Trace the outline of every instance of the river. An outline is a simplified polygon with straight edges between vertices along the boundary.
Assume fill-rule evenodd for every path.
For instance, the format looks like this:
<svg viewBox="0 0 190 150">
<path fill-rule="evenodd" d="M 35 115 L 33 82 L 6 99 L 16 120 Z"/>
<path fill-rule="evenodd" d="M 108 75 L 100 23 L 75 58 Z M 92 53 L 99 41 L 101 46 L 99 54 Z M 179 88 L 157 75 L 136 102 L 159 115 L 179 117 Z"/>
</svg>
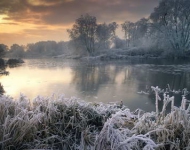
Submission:
<svg viewBox="0 0 190 150">
<path fill-rule="evenodd" d="M 13 68 L 7 68 L 10 74 L 7 76 L 0 76 L 0 80 L 6 92 L 5 94 L 17 99 L 21 93 L 22 93 L 32 100 L 39 95 L 46 97 L 63 95 L 68 98 L 73 97 L 73 96 L 89 102 L 102 102 L 106 103 L 123 101 L 124 104 L 132 110 L 139 108 L 148 111 L 155 111 L 155 102 L 153 98 L 147 95 L 140 94 L 136 93 L 151 86 L 158 86 L 165 89 L 168 83 L 171 88 L 176 90 L 186 88 L 190 89 L 190 63 L 183 61 L 179 62 L 179 61 L 172 62 L 160 60 L 151 60 L 147 61 L 143 60 L 135 61 L 90 61 L 59 59 L 50 59 L 26 59 L 24 64 Z M 180 105 L 180 99 L 175 99 L 175 105 Z"/>
</svg>

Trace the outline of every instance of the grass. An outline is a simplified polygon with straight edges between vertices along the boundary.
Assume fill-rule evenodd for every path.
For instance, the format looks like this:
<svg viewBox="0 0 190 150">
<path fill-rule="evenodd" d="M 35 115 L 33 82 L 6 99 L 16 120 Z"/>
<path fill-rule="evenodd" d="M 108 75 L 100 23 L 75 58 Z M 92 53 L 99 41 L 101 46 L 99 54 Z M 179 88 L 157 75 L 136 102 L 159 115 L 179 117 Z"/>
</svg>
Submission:
<svg viewBox="0 0 190 150">
<path fill-rule="evenodd" d="M 135 149 L 139 150 L 170 149 L 190 149 L 190 118 L 190 108 L 187 104 L 188 100 L 183 96 L 181 107 L 176 107 L 172 104 L 174 99 L 165 94 L 163 109 L 160 113 L 157 109 L 156 112 L 145 112 L 139 109 L 133 112 L 125 106 L 121 104 L 117 104 L 89 103 L 73 97 L 68 99 L 63 96 L 57 97 L 53 96 L 48 98 L 38 96 L 32 102 L 23 95 L 17 100 L 5 95 L 0 95 L 0 149 L 4 150 L 15 149 L 42 149 L 87 150 L 124 150 Z M 166 114 L 165 110 L 170 101 L 172 106 L 170 113 Z M 152 87 L 155 92 L 159 92 L 159 88 Z"/>
</svg>

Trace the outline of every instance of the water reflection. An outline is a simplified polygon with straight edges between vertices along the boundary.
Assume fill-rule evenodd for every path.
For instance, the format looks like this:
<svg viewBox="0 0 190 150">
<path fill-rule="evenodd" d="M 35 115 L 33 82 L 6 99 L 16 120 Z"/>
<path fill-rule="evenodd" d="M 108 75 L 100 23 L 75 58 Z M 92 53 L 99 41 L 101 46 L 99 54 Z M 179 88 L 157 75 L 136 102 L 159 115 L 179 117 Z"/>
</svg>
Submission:
<svg viewBox="0 0 190 150">
<path fill-rule="evenodd" d="M 154 105 L 154 97 L 149 97 L 146 95 L 140 95 L 136 92 L 143 90 L 148 86 L 158 86 L 164 89 L 168 83 L 172 89 L 181 89 L 185 87 L 190 89 L 190 65 L 186 64 L 175 65 L 166 65 L 153 63 L 149 64 L 141 63 L 143 64 L 136 64 L 132 62 L 96 62 L 76 61 L 56 59 L 47 60 L 45 59 L 40 60 L 34 59 L 29 60 L 25 60 L 26 63 L 16 68 L 10 68 L 6 69 L 10 72 L 10 76 L 0 76 L 0 82 L 2 83 L 7 94 L 17 98 L 21 92 L 23 93 L 32 99 L 38 95 L 47 96 L 51 96 L 53 92 L 57 95 L 63 94 L 67 97 L 75 96 L 88 101 L 106 102 L 121 101 L 131 109 L 133 110 L 139 108 L 149 111 L 155 110 Z M 180 100 L 176 99 L 175 105 L 180 105 Z"/>
</svg>

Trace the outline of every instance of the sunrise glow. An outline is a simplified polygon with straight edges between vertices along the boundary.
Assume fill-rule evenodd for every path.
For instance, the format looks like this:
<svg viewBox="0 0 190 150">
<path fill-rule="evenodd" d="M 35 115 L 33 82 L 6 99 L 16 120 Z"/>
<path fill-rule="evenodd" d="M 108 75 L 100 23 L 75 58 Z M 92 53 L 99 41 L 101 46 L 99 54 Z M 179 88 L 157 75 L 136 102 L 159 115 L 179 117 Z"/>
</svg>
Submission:
<svg viewBox="0 0 190 150">
<path fill-rule="evenodd" d="M 110 22 L 115 21 L 120 24 L 126 20 L 134 21 L 146 16 L 150 13 L 157 4 L 159 0 L 146 0 L 142 2 L 141 0 L 134 0 L 136 1 L 128 0 L 124 1 L 120 0 L 115 0 L 107 1 L 109 0 L 99 1 L 90 0 L 88 1 L 84 0 L 80 1 L 72 0 L 58 0 L 54 1 L 46 0 L 21 0 L 13 1 L 1 0 L 0 5 L 1 12 L 0 13 L 0 42 L 10 46 L 15 43 L 25 45 L 28 43 L 32 43 L 40 41 L 52 40 L 57 41 L 68 41 L 69 37 L 66 30 L 72 27 L 72 26 L 75 21 L 80 15 L 88 13 L 97 17 L 98 22 Z M 117 31 L 119 34 L 119 36 L 122 36 L 121 31 Z"/>
</svg>

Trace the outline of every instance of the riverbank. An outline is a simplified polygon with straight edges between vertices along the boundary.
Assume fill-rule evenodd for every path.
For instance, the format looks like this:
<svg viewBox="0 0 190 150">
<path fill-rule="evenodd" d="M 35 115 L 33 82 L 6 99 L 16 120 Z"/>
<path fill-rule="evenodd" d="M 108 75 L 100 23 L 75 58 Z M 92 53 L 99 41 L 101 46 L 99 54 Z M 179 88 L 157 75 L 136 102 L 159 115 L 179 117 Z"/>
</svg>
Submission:
<svg viewBox="0 0 190 150">
<path fill-rule="evenodd" d="M 6 59 L 0 58 L 0 67 L 2 68 L 7 66 L 8 65 L 16 65 L 22 63 L 23 63 L 25 62 L 21 59 L 11 59 L 13 58 Z"/>
<path fill-rule="evenodd" d="M 173 106 L 173 98 L 165 97 L 164 101 L 163 110 L 160 112 L 145 112 L 139 109 L 133 112 L 121 103 L 103 104 L 105 103 L 89 103 L 76 98 L 65 98 L 64 96 L 56 97 L 53 96 L 48 98 L 38 96 L 32 102 L 23 95 L 21 95 L 19 99 L 15 100 L 7 96 L 0 96 L 0 144 L 1 149 L 84 149 L 88 150 L 93 149 L 99 150 L 106 149 L 116 150 L 139 149 L 186 149 L 190 148 L 189 142 L 190 136 L 189 132 L 190 130 L 190 126 L 189 115 L 190 107 L 187 107 L 187 101 L 184 97 L 180 107 Z M 170 101 L 172 103 L 171 112 L 167 114 L 165 112 L 165 108 Z M 154 88 L 155 92 L 159 88 Z"/>
<path fill-rule="evenodd" d="M 56 56 L 53 56 L 53 58 L 57 58 L 72 59 L 76 59 L 95 60 L 100 60 L 104 61 L 111 60 L 119 60 L 138 59 L 164 59 L 169 60 L 182 59 L 186 59 L 190 60 L 189 54 L 190 53 L 186 52 L 183 54 L 179 54 L 173 53 L 175 52 L 171 50 L 165 51 L 161 49 L 150 48 L 144 47 L 133 47 L 135 48 L 123 49 L 115 49 L 99 50 L 90 55 L 84 55 L 76 54 L 78 55 L 72 54 L 64 54 Z"/>
<path fill-rule="evenodd" d="M 10 74 L 8 73 L 10 72 L 6 71 L 6 67 L 8 66 L 11 67 L 15 67 L 19 65 L 20 64 L 24 63 L 25 62 L 21 59 L 6 59 L 0 58 L 0 75 L 6 75 L 6 76 Z"/>
</svg>

